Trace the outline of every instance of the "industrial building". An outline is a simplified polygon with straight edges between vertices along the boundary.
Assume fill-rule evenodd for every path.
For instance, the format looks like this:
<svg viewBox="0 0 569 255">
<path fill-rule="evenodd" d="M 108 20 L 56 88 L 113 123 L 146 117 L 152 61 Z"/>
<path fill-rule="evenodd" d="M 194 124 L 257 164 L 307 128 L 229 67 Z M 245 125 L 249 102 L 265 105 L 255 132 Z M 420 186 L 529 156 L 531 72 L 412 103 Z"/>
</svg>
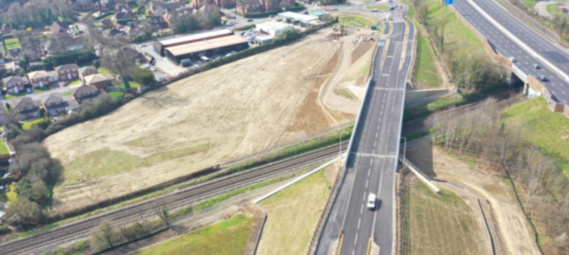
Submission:
<svg viewBox="0 0 569 255">
<path fill-rule="evenodd" d="M 211 39 L 203 39 L 197 42 L 189 43 L 181 45 L 168 47 L 165 50 L 166 55 L 172 62 L 178 63 L 184 59 L 197 59 L 204 55 L 210 57 L 217 54 L 222 54 L 227 52 L 243 50 L 248 48 L 249 44 L 247 40 L 239 36 L 232 35 Z"/>
<path fill-rule="evenodd" d="M 230 30 L 225 29 L 209 32 L 197 34 L 185 36 L 169 39 L 162 40 L 158 42 L 153 45 L 155 51 L 161 55 L 161 56 L 165 56 L 166 54 L 165 50 L 170 47 L 173 47 L 201 41 L 205 40 L 209 40 L 222 37 L 229 36 L 235 34 Z"/>
<path fill-rule="evenodd" d="M 279 17 L 289 19 L 306 23 L 315 22 L 319 20 L 319 18 L 315 16 L 311 15 L 307 15 L 291 12 L 283 12 L 278 14 Z"/>
<path fill-rule="evenodd" d="M 274 37 L 279 34 L 287 30 L 295 28 L 293 26 L 293 25 L 282 22 L 278 22 L 278 21 L 273 20 L 267 22 L 256 24 L 256 29 L 260 32 L 264 33 L 269 34 Z"/>
</svg>

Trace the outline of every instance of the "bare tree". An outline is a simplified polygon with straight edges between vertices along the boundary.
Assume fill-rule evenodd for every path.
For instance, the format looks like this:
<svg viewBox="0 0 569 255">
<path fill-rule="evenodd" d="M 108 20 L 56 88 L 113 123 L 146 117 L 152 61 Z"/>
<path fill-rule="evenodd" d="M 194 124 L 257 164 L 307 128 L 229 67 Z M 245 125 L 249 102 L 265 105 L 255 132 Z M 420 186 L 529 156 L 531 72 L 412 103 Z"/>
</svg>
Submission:
<svg viewBox="0 0 569 255">
<path fill-rule="evenodd" d="M 91 246 L 95 250 L 100 250 L 114 246 L 114 240 L 115 234 L 113 225 L 107 220 L 102 220 L 98 227 L 94 229 L 91 233 L 90 240 Z"/>
<path fill-rule="evenodd" d="M 156 214 L 164 223 L 168 228 L 169 225 L 168 221 L 170 216 L 170 214 L 169 216 L 170 208 L 170 203 L 168 202 L 164 202 L 166 203 L 157 203 L 154 209 L 154 210 Z"/>
</svg>

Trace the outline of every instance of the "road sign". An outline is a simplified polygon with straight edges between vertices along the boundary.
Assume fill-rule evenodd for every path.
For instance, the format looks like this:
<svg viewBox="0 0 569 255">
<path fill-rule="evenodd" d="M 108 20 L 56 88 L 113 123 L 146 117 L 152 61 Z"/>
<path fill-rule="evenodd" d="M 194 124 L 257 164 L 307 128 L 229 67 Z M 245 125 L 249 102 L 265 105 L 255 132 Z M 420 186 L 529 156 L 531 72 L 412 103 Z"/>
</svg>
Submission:
<svg viewBox="0 0 569 255">
<path fill-rule="evenodd" d="M 453 5 L 454 4 L 454 0 L 445 0 L 445 5 Z"/>
</svg>

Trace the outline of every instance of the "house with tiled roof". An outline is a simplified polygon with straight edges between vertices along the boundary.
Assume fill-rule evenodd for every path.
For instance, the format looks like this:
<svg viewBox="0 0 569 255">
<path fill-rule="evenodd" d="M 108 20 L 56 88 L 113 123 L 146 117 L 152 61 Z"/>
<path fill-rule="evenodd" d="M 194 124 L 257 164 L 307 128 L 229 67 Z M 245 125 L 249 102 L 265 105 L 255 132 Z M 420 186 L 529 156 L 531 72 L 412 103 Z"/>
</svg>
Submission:
<svg viewBox="0 0 569 255">
<path fill-rule="evenodd" d="M 65 112 L 68 105 L 66 101 L 63 98 L 61 94 L 57 93 L 53 93 L 49 95 L 49 97 L 44 100 L 42 106 L 45 110 L 46 115 L 49 116 L 57 116 Z"/>
<path fill-rule="evenodd" d="M 25 89 L 25 85 L 29 83 L 27 78 L 20 76 L 12 76 L 5 78 L 2 80 L 9 94 L 17 94 L 23 92 Z"/>
<path fill-rule="evenodd" d="M 72 90 L 72 95 L 74 100 L 78 101 L 79 103 L 83 100 L 91 97 L 95 97 L 98 95 L 99 91 L 97 87 L 92 85 L 84 85 L 79 87 Z"/>
<path fill-rule="evenodd" d="M 22 97 L 15 102 L 13 108 L 17 110 L 20 114 L 21 120 L 25 120 L 40 117 L 39 111 L 40 109 L 37 103 L 33 101 L 34 100 L 30 97 Z"/>
<path fill-rule="evenodd" d="M 41 71 L 37 71 L 28 73 L 28 77 L 30 82 L 34 88 L 43 87 L 48 85 L 53 81 L 53 77 L 47 71 L 39 70 Z"/>
<path fill-rule="evenodd" d="M 97 73 L 97 74 L 90 75 L 86 77 L 85 78 L 85 84 L 94 86 L 99 89 L 102 89 L 112 84 L 113 79 L 115 78 L 111 75 L 105 75 Z"/>
<path fill-rule="evenodd" d="M 74 9 L 80 12 L 85 12 L 92 11 L 95 7 L 95 6 L 91 0 L 76 0 L 72 5 Z"/>
<path fill-rule="evenodd" d="M 51 26 L 50 25 L 50 30 L 53 36 L 54 35 L 68 35 L 67 31 L 68 29 L 68 25 L 65 23 L 57 22 L 53 22 Z"/>
<path fill-rule="evenodd" d="M 64 81 L 75 79 L 77 79 L 79 75 L 78 76 L 78 71 L 79 67 L 75 64 L 67 64 L 59 66 L 58 66 L 54 68 L 55 72 L 56 72 L 58 77 L 59 77 L 59 80 Z"/>
<path fill-rule="evenodd" d="M 89 76 L 90 75 L 98 74 L 98 69 L 93 66 L 87 66 L 79 68 L 78 73 L 79 71 L 79 79 L 83 82 L 85 82 L 85 77 Z"/>
</svg>

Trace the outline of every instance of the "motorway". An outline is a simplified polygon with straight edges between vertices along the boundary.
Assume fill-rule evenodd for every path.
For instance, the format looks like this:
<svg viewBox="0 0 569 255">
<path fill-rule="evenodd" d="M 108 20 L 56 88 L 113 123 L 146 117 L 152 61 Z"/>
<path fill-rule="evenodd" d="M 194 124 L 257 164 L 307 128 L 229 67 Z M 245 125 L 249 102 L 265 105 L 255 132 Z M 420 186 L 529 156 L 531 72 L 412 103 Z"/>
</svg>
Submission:
<svg viewBox="0 0 569 255">
<path fill-rule="evenodd" d="M 0 245 L 0 254 L 35 254 L 47 251 L 53 247 L 88 237 L 89 232 L 98 225 L 101 220 L 105 219 L 115 223 L 126 222 L 135 218 L 143 217 L 147 220 L 155 217 L 154 210 L 156 201 L 172 201 L 171 209 L 186 207 L 198 201 L 226 193 L 231 187 L 239 188 L 254 184 L 261 180 L 268 179 L 338 157 L 340 147 L 346 152 L 348 145 L 348 140 L 341 146 L 335 145 L 294 157 L 282 160 L 262 166 L 237 174 L 232 175 L 186 189 L 177 191 L 152 199 L 147 200 L 116 210 L 106 213 L 93 216 L 89 218 L 31 236 Z"/>
<path fill-rule="evenodd" d="M 487 19 L 477 10 L 473 6 L 470 0 L 457 0 L 455 3 L 456 10 L 483 35 L 487 38 L 498 54 L 507 57 L 513 57 L 518 61 L 514 64 L 526 74 L 536 77 L 538 75 L 545 75 L 549 81 L 541 82 L 557 100 L 565 105 L 569 105 L 569 80 L 564 79 L 563 75 L 567 74 L 569 70 L 569 54 L 558 46 L 544 38 L 504 9 L 497 3 L 492 0 L 476 0 L 477 5 L 508 31 L 538 54 L 539 56 L 534 55 L 515 41 Z M 544 58 L 562 71 L 561 75 L 539 58 Z M 542 69 L 534 69 L 531 65 L 535 63 L 539 64 Z"/>
<path fill-rule="evenodd" d="M 354 139 L 352 149 L 346 165 L 346 176 L 325 225 L 317 247 L 316 254 L 323 255 L 328 253 L 334 241 L 340 238 L 340 254 L 367 254 L 371 242 L 375 242 L 379 247 L 379 254 L 392 255 L 395 240 L 394 225 L 394 181 L 396 170 L 405 93 L 406 81 L 413 51 L 413 40 L 414 26 L 409 22 L 409 37 L 404 63 L 400 70 L 406 24 L 399 13 L 391 24 L 393 31 L 389 38 L 388 48 L 381 46 L 386 40 L 381 40 L 374 60 L 373 75 L 363 107 Z M 366 205 L 369 193 L 377 194 L 377 207 L 372 210 L 368 210 Z M 386 55 L 383 67 L 380 65 L 383 53 Z"/>
</svg>

